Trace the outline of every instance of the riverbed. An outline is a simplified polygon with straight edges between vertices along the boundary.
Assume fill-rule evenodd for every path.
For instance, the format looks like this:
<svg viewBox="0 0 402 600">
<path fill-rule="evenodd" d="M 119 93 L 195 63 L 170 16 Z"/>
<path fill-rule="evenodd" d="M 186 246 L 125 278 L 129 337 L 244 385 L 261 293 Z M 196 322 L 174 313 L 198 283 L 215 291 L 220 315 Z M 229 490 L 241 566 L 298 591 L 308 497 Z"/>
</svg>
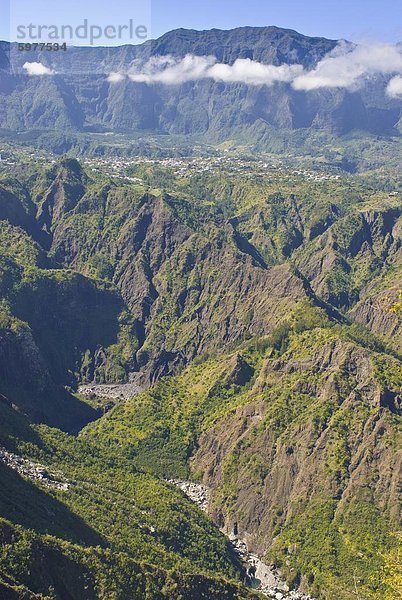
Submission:
<svg viewBox="0 0 402 600">
<path fill-rule="evenodd" d="M 270 598 L 274 598 L 277 600 L 315 600 L 310 596 L 306 595 L 297 590 L 290 590 L 288 585 L 281 577 L 280 573 L 273 565 L 269 565 L 263 562 L 262 558 L 251 552 L 244 538 L 239 535 L 230 535 L 229 540 L 234 550 L 244 565 L 248 578 L 248 585 L 262 594 Z M 186 495 L 190 499 L 201 508 L 204 512 L 208 513 L 210 498 L 210 490 L 204 485 L 194 482 L 177 479 L 169 479 L 168 482 L 180 488 Z"/>
</svg>

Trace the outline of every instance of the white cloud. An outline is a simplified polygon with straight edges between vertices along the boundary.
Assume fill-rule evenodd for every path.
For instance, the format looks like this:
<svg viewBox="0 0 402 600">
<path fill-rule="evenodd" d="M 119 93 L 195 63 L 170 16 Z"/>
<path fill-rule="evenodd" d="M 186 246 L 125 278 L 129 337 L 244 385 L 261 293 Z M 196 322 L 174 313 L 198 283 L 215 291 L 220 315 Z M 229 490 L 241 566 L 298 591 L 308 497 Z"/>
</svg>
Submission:
<svg viewBox="0 0 402 600">
<path fill-rule="evenodd" d="M 276 82 L 288 82 L 292 80 L 303 71 L 302 65 L 289 65 L 285 64 L 280 66 L 268 65 L 257 62 L 250 59 L 237 59 L 233 65 L 221 64 L 216 64 L 209 69 L 208 76 L 217 81 L 244 83 L 250 85 L 271 85 Z"/>
<path fill-rule="evenodd" d="M 395 98 L 401 97 L 402 99 L 402 77 L 400 76 L 394 76 L 389 82 L 386 89 L 387 93 L 390 97 Z"/>
<path fill-rule="evenodd" d="M 187 55 L 181 59 L 176 59 L 171 56 L 153 57 L 143 66 L 135 64 L 129 74 L 130 79 L 135 82 L 154 83 L 161 83 L 169 85 L 180 84 L 186 82 L 210 78 L 216 81 L 232 83 L 244 83 L 250 85 L 271 85 L 277 81 L 284 81 L 288 82 L 303 71 L 303 67 L 299 65 L 285 65 L 279 66 L 267 65 L 248 59 L 237 59 L 233 65 L 218 63 L 214 56 L 201 56 Z"/>
<path fill-rule="evenodd" d="M 346 43 L 340 43 L 336 48 L 322 59 L 314 69 L 295 78 L 292 85 L 297 90 L 313 90 L 321 88 L 341 88 L 354 89 L 358 87 L 366 77 L 378 74 L 389 74 L 402 72 L 402 54 L 396 46 L 387 44 L 365 45 L 353 46 Z"/>
<path fill-rule="evenodd" d="M 108 75 L 107 80 L 108 82 L 113 83 L 117 83 L 125 79 L 125 75 L 121 73 L 117 72 L 112 72 Z"/>
<path fill-rule="evenodd" d="M 27 71 L 28 75 L 32 76 L 36 76 L 49 75 L 55 74 L 54 70 L 47 67 L 41 63 L 37 62 L 26 62 L 23 66 L 23 68 Z"/>
<path fill-rule="evenodd" d="M 133 71 L 129 73 L 131 81 L 149 83 L 161 83 L 169 85 L 180 84 L 189 81 L 199 80 L 209 77 L 208 72 L 210 68 L 217 60 L 211 56 L 195 56 L 190 54 L 181 59 L 176 59 L 172 56 L 156 57 L 151 58 L 142 68 L 140 71 Z"/>
</svg>

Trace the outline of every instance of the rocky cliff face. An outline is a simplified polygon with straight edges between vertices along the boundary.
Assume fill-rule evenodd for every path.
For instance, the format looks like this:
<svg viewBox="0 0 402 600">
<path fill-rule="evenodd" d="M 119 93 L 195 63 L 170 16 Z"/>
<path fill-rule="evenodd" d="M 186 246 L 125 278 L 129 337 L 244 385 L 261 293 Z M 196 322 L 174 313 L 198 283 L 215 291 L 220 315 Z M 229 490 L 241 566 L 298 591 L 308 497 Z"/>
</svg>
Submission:
<svg viewBox="0 0 402 600">
<path fill-rule="evenodd" d="M 386 340 L 399 352 L 402 350 L 402 325 L 400 317 L 397 313 L 392 310 L 393 305 L 398 301 L 399 292 L 396 288 L 384 291 L 372 296 L 369 296 L 359 302 L 350 312 L 351 318 L 365 326 L 380 337 Z"/>
<path fill-rule="evenodd" d="M 400 361 L 383 353 L 374 352 L 351 340 L 348 326 L 312 327 L 305 308 L 297 327 L 300 332 L 290 331 L 268 337 L 264 342 L 243 344 L 241 351 L 225 357 L 221 355 L 189 367 L 178 376 L 162 381 L 149 391 L 115 408 L 111 414 L 82 432 L 83 438 L 106 444 L 111 453 L 130 457 L 134 464 L 165 476 L 186 476 L 186 470 L 210 490 L 209 511 L 216 523 L 229 535 L 246 541 L 248 548 L 266 563 L 276 565 L 291 584 L 317 597 L 348 599 L 356 577 L 362 596 L 375 599 L 383 589 L 381 575 L 384 563 L 379 549 L 394 546 L 394 533 L 399 525 L 401 455 L 399 451 L 398 430 L 402 408 L 401 397 Z M 146 422 L 146 432 L 140 428 Z"/>
<path fill-rule="evenodd" d="M 230 531 L 234 528 L 250 539 L 252 546 L 260 553 L 271 546 L 278 534 L 278 522 L 286 529 L 307 502 L 314 502 L 314 497 L 333 501 L 338 519 L 350 501 L 371 502 L 397 523 L 398 517 L 398 478 L 401 456 L 395 455 L 389 442 L 392 428 L 392 415 L 401 412 L 401 398 L 396 390 L 382 388 L 378 378 L 376 359 L 365 350 L 336 339 L 298 358 L 268 359 L 262 367 L 251 392 L 251 402 L 216 424 L 199 438 L 199 446 L 192 465 L 193 470 L 204 472 L 203 482 L 215 490 L 212 498 L 219 498 L 214 516 Z M 288 413 L 280 424 L 274 409 L 278 410 L 281 403 Z M 222 507 L 222 492 L 230 477 L 231 496 L 226 496 Z M 376 459 L 375 475 L 371 459 L 374 455 Z"/>
<path fill-rule="evenodd" d="M 8 329 L 0 328 L 0 387 L 1 393 L 10 404 L 21 413 L 27 415 L 34 422 L 41 423 L 45 422 L 52 426 L 61 428 L 65 430 L 78 430 L 88 422 L 98 417 L 98 413 L 89 406 L 81 402 L 53 379 L 48 369 L 48 365 L 35 342 L 32 332 L 29 328 L 21 324 Z"/>
<path fill-rule="evenodd" d="M 375 359 L 364 350 L 335 340 L 299 359 L 267 360 L 256 380 L 249 403 L 217 423 L 200 437 L 198 449 L 192 463 L 194 471 L 203 474 L 202 481 L 212 489 L 213 516 L 228 533 L 234 533 L 247 540 L 249 546 L 258 554 L 277 562 L 293 581 L 299 581 L 305 589 L 308 580 L 317 594 L 320 587 L 319 561 L 314 556 L 317 551 L 322 553 L 322 560 L 342 564 L 344 537 L 353 534 L 357 555 L 350 560 L 358 571 L 364 561 L 369 559 L 361 534 L 361 520 L 369 519 L 378 536 L 383 536 L 389 526 L 396 528 L 399 520 L 401 455 L 395 452 L 393 427 L 394 415 L 401 414 L 400 388 L 383 389 L 376 375 Z M 346 584 L 351 566 L 345 561 L 346 573 L 338 570 L 337 583 L 327 578 L 322 592 L 326 598 Z M 334 545 L 333 551 L 314 549 L 316 535 L 323 530 Z M 309 557 L 311 567 L 306 567 L 305 557 Z"/>
<path fill-rule="evenodd" d="M 50 221 L 43 231 L 41 219 L 43 206 L 41 197 L 34 203 L 26 189 L 10 180 L 0 191 L 0 200 L 5 212 L 0 228 L 0 285 L 2 300 L 0 311 L 1 392 L 15 406 L 34 421 L 43 422 L 69 430 L 78 430 L 88 421 L 96 418 L 97 414 L 93 409 L 73 396 L 64 386 L 75 389 L 78 381 L 116 382 L 126 380 L 128 368 L 137 340 L 133 317 L 125 313 L 125 305 L 116 288 L 109 284 L 97 282 L 77 273 L 48 268 L 56 265 L 46 252 L 51 236 L 51 225 L 57 221 L 57 210 L 49 212 Z M 70 202 L 76 187 L 73 180 L 58 198 L 65 198 L 58 210 L 63 211 L 71 209 Z M 49 183 L 50 187 L 58 186 L 67 162 Z M 123 340 L 125 333 L 129 338 Z"/>
<path fill-rule="evenodd" d="M 65 213 L 74 209 L 79 200 L 84 194 L 89 180 L 77 162 L 73 160 L 65 159 L 54 169 L 49 172 L 43 181 L 44 187 L 43 192 L 39 192 L 35 199 L 37 206 L 37 214 L 36 216 L 38 224 L 46 233 L 50 233 L 52 227 Z M 48 183 L 49 187 L 45 188 Z"/>
<path fill-rule="evenodd" d="M 130 209 L 124 217 L 124 225 L 111 240 L 107 224 L 96 242 L 98 251 L 103 251 L 108 236 L 106 252 L 113 255 L 115 265 L 113 279 L 130 311 L 138 323 L 141 346 L 136 358 L 137 368 L 145 373 L 148 380 L 154 380 L 173 371 L 199 354 L 240 340 L 245 337 L 271 332 L 296 303 L 314 296 L 307 283 L 288 265 L 278 265 L 269 269 L 252 246 L 242 243 L 244 239 L 237 231 L 235 225 L 219 217 L 219 222 L 204 223 L 188 222 L 179 215 L 172 199 L 147 195 L 140 199 L 136 209 Z M 51 251 L 63 264 L 82 268 L 82 247 L 77 241 L 77 225 L 88 209 L 84 198 L 70 214 L 55 226 Z M 113 219 L 119 197 L 113 197 L 113 189 L 105 192 L 104 220 Z M 190 205 L 184 204 L 181 209 L 192 211 Z"/>
<path fill-rule="evenodd" d="M 308 254 L 296 259 L 300 269 L 309 280 L 313 288 L 323 299 L 340 308 L 349 308 L 360 296 L 364 297 L 376 277 L 380 278 L 391 265 L 398 266 L 401 259 L 402 243 L 401 230 L 402 218 L 400 209 L 384 207 L 383 211 L 360 211 L 354 214 L 347 214 L 338 220 L 314 240 L 310 247 Z M 349 280 L 347 285 L 342 284 L 345 280 Z"/>
<path fill-rule="evenodd" d="M 207 179 L 205 193 L 217 198 L 215 206 L 173 195 L 135 192 L 128 185 L 105 181 L 100 185 L 90 180 L 77 161 L 68 159 L 36 177 L 25 192 L 27 206 L 15 222 L 27 232 L 46 235 L 42 248 L 47 248 L 54 266 L 77 269 L 85 276 L 97 276 L 110 281 L 120 294 L 104 285 L 102 292 L 81 277 L 43 279 L 42 283 L 26 284 L 21 288 L 16 315 L 23 320 L 36 318 L 37 336 L 45 315 L 42 308 L 53 304 L 63 316 L 62 330 L 55 324 L 57 331 L 69 339 L 71 331 L 77 331 L 65 349 L 71 358 L 56 367 L 58 380 L 66 382 L 65 373 L 70 372 L 69 384 L 73 386 L 77 379 L 102 383 L 125 382 L 130 372 L 136 372 L 141 383 L 148 383 L 178 370 L 200 354 L 213 351 L 253 336 L 271 333 L 299 303 L 305 300 L 324 309 L 333 320 L 343 318 L 335 311 L 349 309 L 351 317 L 379 333 L 379 324 L 362 312 L 365 301 L 399 260 L 401 249 L 401 211 L 391 203 L 380 209 L 362 210 L 323 199 L 303 201 L 295 195 L 273 194 L 264 199 L 264 189 L 243 187 L 238 183 L 223 190 Z M 388 342 L 398 330 L 399 318 L 387 312 L 382 333 Z M 255 208 L 241 209 L 245 194 L 261 194 L 262 200 Z M 107 348 L 116 343 L 125 348 L 123 361 Z M 227 202 L 234 202 L 226 216 L 220 208 L 221 197 Z M 104 327 L 102 337 L 93 328 L 101 321 Z M 79 295 L 81 316 L 77 316 L 76 295 Z M 78 319 L 81 324 L 79 331 L 70 325 Z M 57 354 L 52 352 L 48 360 L 55 362 Z M 27 214 L 34 220 L 32 225 L 26 222 Z M 39 286 L 43 292 L 37 304 Z M 5 199 L 11 191 L 4 187 Z"/>
</svg>

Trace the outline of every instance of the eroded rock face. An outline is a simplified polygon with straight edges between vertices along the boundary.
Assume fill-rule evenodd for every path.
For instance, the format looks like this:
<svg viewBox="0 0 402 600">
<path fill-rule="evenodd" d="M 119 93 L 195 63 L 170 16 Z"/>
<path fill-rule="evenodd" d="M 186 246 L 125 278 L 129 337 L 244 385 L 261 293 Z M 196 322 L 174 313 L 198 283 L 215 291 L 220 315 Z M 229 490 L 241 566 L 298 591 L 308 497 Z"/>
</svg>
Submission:
<svg viewBox="0 0 402 600">
<path fill-rule="evenodd" d="M 306 298 L 328 310 L 328 305 L 344 310 L 349 309 L 361 298 L 369 297 L 369 287 L 390 265 L 398 262 L 401 250 L 401 216 L 397 207 L 344 214 L 340 208 L 331 203 L 323 209 L 321 219 L 308 221 L 300 199 L 293 196 L 276 198 L 256 213 L 247 210 L 240 218 L 225 219 L 219 211 L 207 214 L 187 201 L 148 194 L 134 200 L 127 191 L 110 184 L 95 193 L 87 193 L 52 224 L 52 253 L 62 265 L 87 272 L 87 256 L 101 254 L 108 264 L 108 274 L 119 289 L 125 304 L 135 320 L 139 349 L 131 362 L 131 370 L 143 372 L 143 383 L 147 384 L 174 372 L 200 354 L 254 335 L 270 333 L 299 301 Z M 382 325 L 360 311 L 357 319 L 377 333 Z M 82 220 L 89 224 L 90 236 L 82 236 Z M 91 231 L 90 216 L 102 225 Z M 113 226 L 117 218 L 119 227 Z"/>
<path fill-rule="evenodd" d="M 322 308 L 334 321 L 342 318 L 329 303 L 342 308 L 351 306 L 359 298 L 377 297 L 367 283 L 372 267 L 378 268 L 378 279 L 401 257 L 401 219 L 399 209 L 387 207 L 344 215 L 343 209 L 325 200 L 317 216 L 303 205 L 303 200 L 293 195 L 273 194 L 266 201 L 231 218 L 218 207 L 167 195 L 135 192 L 132 187 L 109 182 L 99 187 L 89 179 L 77 161 L 67 159 L 38 175 L 30 195 L 16 181 L 11 187 L 15 198 L 20 197 L 15 225 L 29 231 L 27 218 L 33 219 L 34 211 L 50 245 L 49 256 L 41 249 L 43 255 L 60 269 L 49 275 L 47 270 L 19 286 L 12 309 L 16 317 L 29 323 L 36 345 L 53 380 L 58 384 L 74 387 L 79 383 L 124 384 L 134 375 L 140 387 L 146 387 L 165 375 L 174 374 L 199 355 L 223 350 L 248 338 L 271 333 L 288 318 L 299 305 L 311 304 Z M 388 312 L 371 309 L 370 301 L 361 300 L 349 313 L 352 317 L 397 343 L 400 330 L 398 317 Z M 252 372 L 239 358 L 227 384 L 241 385 L 251 378 Z M 347 274 L 347 283 L 336 291 L 333 278 L 340 273 Z M 308 393 L 312 382 L 302 381 L 297 384 L 297 393 Z M 233 193 L 234 199 L 245 192 L 240 185 Z M 226 194 L 212 185 L 208 193 Z M 362 275 L 356 273 L 360 263 L 367 269 Z M 103 283 L 91 281 L 87 277 L 95 274 Z M 8 279 L 4 278 L 4 288 L 10 287 Z M 22 267 L 15 267 L 22 279 Z"/>
<path fill-rule="evenodd" d="M 392 520 L 398 520 L 398 482 L 402 461 L 402 455 L 395 452 L 388 440 L 393 428 L 389 418 L 390 410 L 384 404 L 384 394 L 377 380 L 372 354 L 361 348 L 339 340 L 329 342 L 305 358 L 267 359 L 256 380 L 253 391 L 254 401 L 238 409 L 201 436 L 192 467 L 196 473 L 203 473 L 202 482 L 211 489 L 211 509 L 214 517 L 229 534 L 235 526 L 240 535 L 246 535 L 250 548 L 263 556 L 275 540 L 278 522 L 283 526 L 315 499 L 326 498 L 335 503 L 340 514 L 351 500 L 370 501 Z M 282 405 L 298 402 L 298 407 L 288 404 L 288 416 L 280 410 L 277 398 L 283 389 Z M 282 414 L 282 429 L 278 432 L 275 412 Z M 225 486 L 229 476 L 231 481 L 231 498 Z"/>
<path fill-rule="evenodd" d="M 97 418 L 98 414 L 89 406 L 81 402 L 61 386 L 56 384 L 51 375 L 45 360 L 34 340 L 31 330 L 24 325 L 14 329 L 4 329 L 0 331 L 0 391 L 13 407 L 23 414 L 27 415 L 33 422 L 44 423 L 67 430 L 78 430 L 88 422 Z"/>
<path fill-rule="evenodd" d="M 362 300 L 351 310 L 349 314 L 351 318 L 365 326 L 375 334 L 382 338 L 389 344 L 398 351 L 402 351 L 402 321 L 401 316 L 392 311 L 392 305 L 398 300 L 398 290 L 394 288 L 368 297 Z"/>
<path fill-rule="evenodd" d="M 402 214 L 400 209 L 384 207 L 384 211 L 376 210 L 347 215 L 341 218 L 315 239 L 308 252 L 296 253 L 295 261 L 303 275 L 307 278 L 316 294 L 333 305 L 343 309 L 349 309 L 359 300 L 370 296 L 377 278 L 381 281 L 381 273 L 392 264 L 397 268 L 401 261 L 402 241 Z M 365 324 L 370 324 L 373 319 L 368 318 Z"/>
<path fill-rule="evenodd" d="M 306 293 L 302 281 L 295 276 L 287 265 L 277 267 L 262 272 L 247 259 L 243 260 L 228 251 L 220 256 L 213 251 L 205 258 L 203 271 L 197 273 L 200 278 L 198 286 L 191 291 L 184 303 L 179 327 L 166 329 L 161 340 L 169 353 L 181 356 L 185 362 L 204 352 L 238 341 L 245 337 L 272 332 L 296 302 L 306 298 Z M 149 360 L 157 363 L 156 373 L 167 374 L 166 367 L 164 372 L 160 370 L 162 366 L 161 361 L 151 356 L 158 347 L 157 339 L 158 331 L 156 325 L 158 321 L 158 315 L 163 315 L 163 307 L 176 302 L 182 291 L 173 292 L 161 279 L 157 300 L 151 311 L 147 341 L 140 354 L 150 347 Z M 223 264 L 223 271 L 216 266 Z M 196 275 L 190 272 L 187 277 Z"/>
<path fill-rule="evenodd" d="M 240 249 L 233 233 L 233 226 L 222 220 L 217 228 L 213 221 L 200 231 L 179 219 L 169 199 L 145 194 L 136 209 L 124 216 L 124 225 L 108 250 L 117 256 L 114 280 L 126 305 L 137 322 L 140 347 L 134 368 L 144 374 L 143 382 L 150 382 L 175 371 L 201 353 L 253 336 L 271 332 L 298 301 L 312 297 L 312 293 L 305 281 L 287 264 L 265 268 L 244 248 Z M 52 249 L 56 256 L 67 264 L 79 267 L 81 259 L 81 247 L 76 242 L 76 232 L 71 225 L 72 215 L 55 227 Z M 114 212 L 113 195 L 107 203 L 109 212 Z M 79 203 L 75 211 L 84 210 Z"/>
</svg>

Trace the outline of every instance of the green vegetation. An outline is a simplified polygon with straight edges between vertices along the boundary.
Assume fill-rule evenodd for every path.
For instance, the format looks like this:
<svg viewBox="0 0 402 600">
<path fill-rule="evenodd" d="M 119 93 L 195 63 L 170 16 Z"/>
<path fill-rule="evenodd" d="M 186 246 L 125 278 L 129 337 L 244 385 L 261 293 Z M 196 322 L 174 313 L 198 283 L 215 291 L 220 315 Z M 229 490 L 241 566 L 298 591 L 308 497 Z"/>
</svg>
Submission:
<svg viewBox="0 0 402 600">
<path fill-rule="evenodd" d="M 15 177 L 4 171 L 0 184 L 0 446 L 46 468 L 71 486 L 64 490 L 16 473 L 0 462 L 0 595 L 60 598 L 66 589 L 71 598 L 244 598 L 257 596 L 241 585 L 242 568 L 227 541 L 212 521 L 164 478 L 197 479 L 211 488 L 210 510 L 227 532 L 237 529 L 262 556 L 278 565 L 289 581 L 326 600 L 390 598 L 398 583 L 394 568 L 398 557 L 397 502 L 394 492 L 402 384 L 399 295 L 401 213 L 394 180 L 383 181 L 377 172 L 365 177 L 267 164 L 252 157 L 227 155 L 169 161 L 114 161 L 88 159 L 86 169 L 69 157 L 48 166 L 28 161 L 23 169 L 16 156 Z M 76 394 L 79 383 L 126 384 L 131 377 L 146 389 L 125 402 Z"/>
<path fill-rule="evenodd" d="M 211 598 L 218 598 L 220 592 L 234 598 L 247 598 L 247 590 L 241 590 L 239 584 L 225 584 L 223 580 L 239 578 L 239 565 L 226 540 L 213 525 L 179 490 L 136 469 L 127 461 L 115 459 L 87 441 L 82 441 L 43 426 L 33 428 L 21 417 L 15 416 L 10 408 L 0 403 L 2 423 L 2 443 L 32 460 L 46 465 L 47 469 L 70 483 L 69 489 L 53 491 L 40 482 L 32 484 L 0 464 L 2 484 L 0 499 L 2 549 L 0 553 L 0 571 L 32 590 L 53 597 L 61 592 L 52 588 L 59 578 L 76 598 L 87 594 L 101 598 L 144 597 L 155 598 L 160 584 L 177 587 L 177 594 L 196 589 L 192 581 L 196 573 L 200 584 L 210 590 Z M 149 587 L 148 596 L 141 596 L 141 591 Z"/>
<path fill-rule="evenodd" d="M 213 503 L 241 525 L 243 518 L 239 500 L 247 486 L 250 502 L 252 497 L 277 497 L 275 491 L 266 489 L 266 482 L 275 477 L 276 469 L 286 469 L 286 456 L 295 456 L 308 462 L 315 456 L 314 471 L 307 499 L 301 500 L 307 492 L 303 479 L 295 482 L 291 500 L 279 495 L 282 506 L 279 516 L 253 531 L 260 545 L 262 538 L 275 540 L 267 556 L 279 565 L 290 580 L 297 583 L 303 573 L 314 597 L 352 599 L 356 588 L 364 597 L 376 599 L 389 592 L 389 588 L 381 579 L 385 563 L 381 553 L 392 552 L 396 542 L 392 534 L 398 523 L 380 508 L 381 502 L 373 492 L 361 493 L 352 465 L 361 451 L 371 456 L 376 446 L 369 438 L 361 437 L 362 428 L 373 419 L 380 418 L 387 433 L 386 439 L 375 450 L 386 456 L 397 444 L 395 415 L 381 415 L 381 407 L 373 405 L 370 396 L 356 396 L 360 374 L 349 370 L 348 360 L 370 361 L 370 379 L 380 389 L 390 390 L 391 395 L 402 388 L 402 372 L 400 362 L 384 354 L 372 353 L 349 341 L 353 336 L 347 327 L 332 326 L 316 329 L 317 313 L 313 321 L 307 310 L 306 319 L 302 325 L 302 313 L 293 320 L 295 326 L 282 327 L 263 341 L 243 346 L 240 350 L 243 363 L 253 366 L 254 375 L 242 385 L 232 383 L 239 354 L 213 358 L 187 368 L 180 376 L 163 380 L 151 390 L 114 409 L 103 419 L 87 427 L 79 436 L 102 445 L 110 455 L 128 457 L 131 463 L 163 476 L 197 477 L 208 480 L 211 464 L 218 459 L 209 453 L 208 438 L 218 438 L 226 451 L 219 466 L 222 470 L 222 479 L 214 492 Z M 326 353 L 334 354 L 334 362 L 330 369 L 315 371 L 315 367 Z M 255 426 L 244 415 L 257 410 L 261 415 Z M 380 476 L 374 469 L 365 480 L 370 488 Z M 242 435 L 235 438 L 239 420 L 243 422 Z M 269 514 L 275 513 L 269 500 L 265 500 Z M 322 446 L 319 457 L 316 448 L 320 442 Z M 300 462 L 301 471 L 308 468 Z"/>
</svg>

